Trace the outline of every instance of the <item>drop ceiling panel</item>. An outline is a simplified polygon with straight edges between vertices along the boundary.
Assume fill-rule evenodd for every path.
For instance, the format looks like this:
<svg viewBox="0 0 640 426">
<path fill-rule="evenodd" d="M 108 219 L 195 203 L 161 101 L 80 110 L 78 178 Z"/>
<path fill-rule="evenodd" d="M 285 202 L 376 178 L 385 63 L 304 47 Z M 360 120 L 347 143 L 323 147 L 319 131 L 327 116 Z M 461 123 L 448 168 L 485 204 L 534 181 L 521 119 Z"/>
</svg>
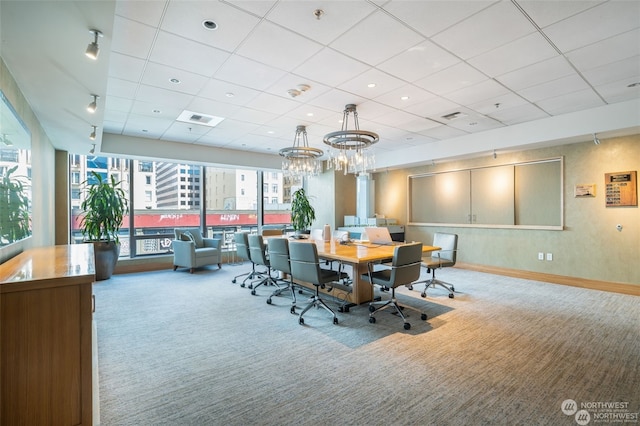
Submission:
<svg viewBox="0 0 640 426">
<path fill-rule="evenodd" d="M 209 79 L 199 94 L 200 97 L 235 105 L 245 105 L 260 94 L 260 91 L 246 87 L 241 86 L 220 80 L 214 79 Z"/>
<path fill-rule="evenodd" d="M 148 57 L 155 38 L 156 30 L 155 28 L 118 16 L 114 17 L 112 51 L 131 56 L 143 59 Z"/>
<path fill-rule="evenodd" d="M 250 123 L 257 125 L 263 125 L 269 122 L 279 115 L 271 113 L 265 111 L 261 111 L 249 108 L 241 108 L 234 112 L 229 115 L 229 118 L 239 121 Z"/>
<path fill-rule="evenodd" d="M 169 2 L 161 27 L 162 30 L 224 50 L 228 52 L 232 52 L 237 49 L 259 22 L 259 18 L 224 3 L 218 2 L 182 2 Z M 218 28 L 214 30 L 207 30 L 202 24 L 204 20 L 214 20 Z"/>
<path fill-rule="evenodd" d="M 365 98 L 374 98 L 398 88 L 406 84 L 405 82 L 379 70 L 375 69 L 371 69 L 338 86 L 338 88 L 347 92 L 352 93 Z M 376 85 L 373 87 L 369 87 L 369 85 Z"/>
<path fill-rule="evenodd" d="M 471 16 L 486 8 L 496 1 L 416 1 L 394 0 L 384 5 L 385 9 L 425 36 L 430 37 Z"/>
<path fill-rule="evenodd" d="M 111 96 L 131 99 L 135 92 L 138 86 L 137 82 L 128 81 L 116 78 L 109 78 L 107 84 L 107 88 L 106 95 Z"/>
<path fill-rule="evenodd" d="M 487 76 L 465 63 L 462 62 L 451 67 L 422 79 L 418 80 L 414 84 L 426 90 L 438 95 L 443 95 L 480 82 L 486 80 Z"/>
<path fill-rule="evenodd" d="M 264 65 L 246 58 L 238 56 L 232 56 L 218 71 L 214 77 L 218 79 L 230 82 L 238 85 L 247 87 L 262 91 L 273 84 L 285 75 L 284 71 Z"/>
<path fill-rule="evenodd" d="M 294 73 L 310 80 L 321 82 L 329 86 L 336 86 L 364 72 L 370 68 L 369 66 L 332 49 L 328 48 L 324 48 L 312 57 L 295 69 Z"/>
<path fill-rule="evenodd" d="M 316 43 L 267 21 L 262 21 L 255 29 L 239 48 L 236 53 L 256 61 L 273 67 L 290 71 L 300 65 L 307 59 L 311 57 L 321 49 L 322 45 Z"/>
<path fill-rule="evenodd" d="M 597 86 L 629 78 L 635 78 L 635 81 L 640 82 L 640 55 L 638 56 L 634 56 L 620 61 L 607 64 L 585 71 L 584 74 L 590 83 Z"/>
<path fill-rule="evenodd" d="M 604 102 L 598 97 L 594 91 L 589 89 L 579 91 L 570 93 L 552 98 L 546 99 L 535 103 L 546 112 L 551 115 L 563 114 L 577 111 L 588 108 L 592 108 L 604 105 Z"/>
<path fill-rule="evenodd" d="M 352 103 L 358 105 L 365 101 L 365 98 L 359 97 L 353 94 L 337 89 L 332 89 L 317 97 L 309 101 L 309 104 L 328 109 L 339 110 L 343 110 L 345 105 Z"/>
<path fill-rule="evenodd" d="M 549 117 L 549 115 L 535 105 L 527 103 L 510 108 L 499 108 L 494 110 L 496 111 L 486 114 L 490 117 L 506 125 L 511 125 Z"/>
<path fill-rule="evenodd" d="M 640 27 L 640 1 L 609 1 L 545 28 L 544 31 L 561 50 L 567 52 Z"/>
<path fill-rule="evenodd" d="M 354 24 L 373 12 L 375 8 L 367 2 L 343 1 L 332 1 L 302 2 L 293 1 L 289 2 L 279 2 L 275 8 L 268 14 L 268 19 L 280 25 L 325 45 L 330 43 L 351 28 Z M 318 20 L 314 14 L 315 9 L 319 9 L 324 12 Z"/>
<path fill-rule="evenodd" d="M 520 38 L 535 31 L 530 22 L 509 2 L 499 2 L 469 17 L 463 21 L 432 37 L 433 41 L 463 59 L 468 59 L 496 48 L 505 44 L 509 41 Z M 499 24 L 499 31 L 495 31 L 495 26 Z"/>
<path fill-rule="evenodd" d="M 454 92 L 448 93 L 445 97 L 450 100 L 459 104 L 472 105 L 487 99 L 492 99 L 507 93 L 509 91 L 505 87 L 493 80 L 485 80 L 479 83 Z"/>
<path fill-rule="evenodd" d="M 267 93 L 261 93 L 246 105 L 248 107 L 259 110 L 270 112 L 279 115 L 284 114 L 298 107 L 300 104 L 292 99 L 287 99 L 283 97 L 274 95 Z"/>
<path fill-rule="evenodd" d="M 149 62 L 146 67 L 141 82 L 147 85 L 162 88 L 173 91 L 193 95 L 197 94 L 207 82 L 207 78 L 200 75 L 159 64 Z M 179 82 L 171 82 L 176 79 Z"/>
<path fill-rule="evenodd" d="M 575 73 L 575 71 L 564 57 L 559 56 L 525 67 L 521 69 L 498 76 L 496 79 L 509 88 L 517 91 L 529 87 L 535 86 L 546 82 L 555 80 Z"/>
<path fill-rule="evenodd" d="M 584 80 L 577 75 L 570 75 L 565 77 L 519 91 L 520 94 L 528 100 L 532 102 L 536 102 L 545 99 L 553 98 L 560 95 L 587 89 L 588 87 Z"/>
<path fill-rule="evenodd" d="M 242 9 L 260 17 L 264 17 L 274 6 L 279 1 L 269 0 L 224 0 L 224 2 L 232 5 L 237 8 Z"/>
<path fill-rule="evenodd" d="M 568 59 L 580 70 L 585 71 L 606 64 L 622 60 L 631 57 L 640 55 L 640 29 L 636 29 L 607 39 L 573 51 L 567 54 Z"/>
<path fill-rule="evenodd" d="M 205 76 L 209 77 L 213 75 L 222 64 L 229 58 L 230 54 L 221 50 L 162 31 L 157 33 L 157 40 L 151 53 L 150 60 L 154 62 L 185 70 Z"/>
<path fill-rule="evenodd" d="M 498 96 L 489 98 L 475 104 L 470 104 L 469 108 L 477 113 L 494 117 L 494 113 L 497 113 L 498 110 L 502 111 L 508 109 L 521 106 L 529 103 L 525 99 L 518 95 L 510 92 Z"/>
<path fill-rule="evenodd" d="M 357 24 L 343 35 L 331 43 L 330 47 L 370 65 L 376 65 L 423 41 L 423 38 L 385 13 L 377 11 Z M 388 36 L 393 33 L 393 37 Z"/>
<path fill-rule="evenodd" d="M 416 104 L 435 98 L 435 95 L 427 91 L 410 84 L 405 85 L 375 98 L 376 101 L 389 106 L 400 109 L 403 109 Z"/>
<path fill-rule="evenodd" d="M 490 77 L 494 77 L 500 75 L 558 56 L 557 51 L 538 33 L 533 33 L 478 56 L 471 59 L 467 62 Z"/>
<path fill-rule="evenodd" d="M 109 77 L 119 79 L 135 82 L 139 82 L 141 78 L 145 66 L 145 62 L 144 60 L 116 53 L 112 53 L 110 57 L 109 68 Z"/>
<path fill-rule="evenodd" d="M 529 0 L 518 0 L 518 3 L 533 20 L 542 28 L 543 28 L 572 16 L 603 3 L 606 0 L 584 1 L 551 1 Z"/>
<path fill-rule="evenodd" d="M 412 82 L 459 63 L 460 59 L 428 40 L 403 51 L 397 55 L 378 65 L 377 68 L 399 77 L 407 81 Z"/>
<path fill-rule="evenodd" d="M 163 106 L 177 107 L 183 109 L 192 101 L 193 96 L 186 94 L 155 87 L 144 85 L 140 85 L 137 93 L 136 100 L 152 103 L 155 103 L 161 110 Z"/>
<path fill-rule="evenodd" d="M 406 110 L 411 113 L 436 120 L 442 122 L 442 117 L 447 111 L 450 112 L 458 110 L 462 107 L 456 103 L 441 97 L 436 97 L 436 98 L 414 105 L 407 107 Z"/>
<path fill-rule="evenodd" d="M 183 109 L 203 114 L 226 118 L 233 114 L 241 108 L 239 106 L 200 97 L 196 97 Z M 176 118 L 183 110 L 182 109 L 173 117 Z"/>
</svg>

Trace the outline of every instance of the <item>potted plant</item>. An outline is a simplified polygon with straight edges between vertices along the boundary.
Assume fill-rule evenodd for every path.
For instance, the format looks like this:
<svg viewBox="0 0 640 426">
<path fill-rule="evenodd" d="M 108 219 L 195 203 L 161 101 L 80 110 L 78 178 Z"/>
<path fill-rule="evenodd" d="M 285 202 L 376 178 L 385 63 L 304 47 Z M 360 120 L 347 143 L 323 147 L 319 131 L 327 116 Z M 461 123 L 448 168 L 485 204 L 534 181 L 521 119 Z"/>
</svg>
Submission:
<svg viewBox="0 0 640 426">
<path fill-rule="evenodd" d="M 110 278 L 115 268 L 120 250 L 120 244 L 118 234 L 121 227 L 124 215 L 128 213 L 128 201 L 126 195 L 113 175 L 109 179 L 105 179 L 95 171 L 91 171 L 91 177 L 85 181 L 86 196 L 81 205 L 83 213 L 80 223 L 81 231 L 86 242 L 92 242 L 94 246 L 95 258 L 96 280 L 102 280 Z"/>
<path fill-rule="evenodd" d="M 17 170 L 18 166 L 16 165 L 5 172 L 0 178 L 0 246 L 9 244 L 27 237 L 31 234 L 30 226 L 29 211 L 30 204 L 24 181 L 19 177 L 11 176 Z"/>
<path fill-rule="evenodd" d="M 301 188 L 294 192 L 291 205 L 291 224 L 296 232 L 296 236 L 299 238 L 302 233 L 307 230 L 315 219 L 315 210 L 311 205 L 308 198 L 305 193 L 304 189 Z"/>
</svg>

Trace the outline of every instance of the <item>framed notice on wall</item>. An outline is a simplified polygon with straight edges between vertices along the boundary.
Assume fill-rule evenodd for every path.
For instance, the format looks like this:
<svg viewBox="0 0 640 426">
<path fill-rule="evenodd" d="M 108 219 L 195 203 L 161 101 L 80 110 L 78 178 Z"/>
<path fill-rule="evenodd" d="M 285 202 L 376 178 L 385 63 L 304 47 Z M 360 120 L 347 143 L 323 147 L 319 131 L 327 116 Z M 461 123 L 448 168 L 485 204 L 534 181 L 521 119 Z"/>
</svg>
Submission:
<svg viewBox="0 0 640 426">
<path fill-rule="evenodd" d="M 605 175 L 606 207 L 633 206 L 637 206 L 637 171 L 625 171 L 627 172 L 607 173 Z"/>
</svg>

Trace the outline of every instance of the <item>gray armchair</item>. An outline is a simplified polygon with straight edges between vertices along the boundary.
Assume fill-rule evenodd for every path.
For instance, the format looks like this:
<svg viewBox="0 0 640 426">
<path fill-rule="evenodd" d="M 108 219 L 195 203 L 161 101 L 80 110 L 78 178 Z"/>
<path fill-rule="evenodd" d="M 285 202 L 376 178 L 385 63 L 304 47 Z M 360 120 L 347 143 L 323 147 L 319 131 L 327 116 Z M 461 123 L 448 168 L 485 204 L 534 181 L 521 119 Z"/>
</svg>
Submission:
<svg viewBox="0 0 640 426">
<path fill-rule="evenodd" d="M 174 254 L 174 271 L 179 267 L 185 267 L 190 269 L 191 274 L 196 267 L 217 264 L 221 269 L 221 246 L 222 240 L 213 238 L 203 238 L 199 228 L 174 228 L 175 238 L 172 243 Z"/>
</svg>

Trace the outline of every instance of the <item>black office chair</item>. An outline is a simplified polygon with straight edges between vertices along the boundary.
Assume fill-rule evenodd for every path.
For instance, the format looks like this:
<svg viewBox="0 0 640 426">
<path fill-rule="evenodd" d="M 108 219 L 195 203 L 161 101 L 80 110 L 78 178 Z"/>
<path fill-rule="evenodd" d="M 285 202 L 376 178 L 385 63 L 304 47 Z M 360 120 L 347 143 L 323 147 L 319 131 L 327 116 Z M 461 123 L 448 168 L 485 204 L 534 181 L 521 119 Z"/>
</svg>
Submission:
<svg viewBox="0 0 640 426">
<path fill-rule="evenodd" d="M 334 324 L 338 324 L 338 319 L 335 313 L 324 301 L 320 296 L 319 289 L 327 284 L 340 280 L 340 275 L 337 271 L 321 268 L 316 245 L 311 242 L 297 242 L 293 241 L 289 243 L 290 262 L 293 279 L 310 283 L 315 286 L 315 291 L 309 300 L 308 304 L 299 315 L 299 324 L 304 324 L 304 320 L 303 316 L 311 307 L 322 308 L 332 314 Z M 295 307 L 291 307 L 291 313 L 295 313 Z"/>
<path fill-rule="evenodd" d="M 397 301 L 395 294 L 395 287 L 409 284 L 418 279 L 420 275 L 422 252 L 422 243 L 418 243 L 409 244 L 396 246 L 390 267 L 379 270 L 373 270 L 373 264 L 368 264 L 368 270 L 367 274 L 362 274 L 361 278 L 368 281 L 372 284 L 383 286 L 391 289 L 391 297 L 389 300 L 372 302 L 369 305 L 370 314 L 369 319 L 370 324 L 376 322 L 375 314 L 389 307 L 394 308 L 399 317 L 401 317 L 404 323 L 404 329 L 409 330 L 411 326 L 403 312 L 404 308 L 414 310 L 420 313 L 422 320 L 426 320 L 428 315 L 410 306 L 401 306 Z"/>
<path fill-rule="evenodd" d="M 251 261 L 257 265 L 261 265 L 266 267 L 267 271 L 263 274 L 262 279 L 259 283 L 255 285 L 252 283 L 247 287 L 252 289 L 251 294 L 256 296 L 256 289 L 263 285 L 274 285 L 279 287 L 278 282 L 271 276 L 271 264 L 266 252 L 266 248 L 262 235 L 252 234 L 248 236 L 249 250 Z"/>
<path fill-rule="evenodd" d="M 251 257 L 249 252 L 248 241 L 248 234 L 245 232 L 236 232 L 234 235 L 234 240 L 236 248 L 236 255 L 242 260 L 249 260 L 252 265 L 252 270 L 248 272 L 239 275 L 233 278 L 232 283 L 236 283 L 238 277 L 246 276 L 240 286 L 245 287 L 246 280 L 252 280 L 261 277 L 263 273 L 256 271 L 256 264 L 251 261 Z"/>
<path fill-rule="evenodd" d="M 267 299 L 267 304 L 272 304 L 272 296 L 278 296 L 287 291 L 289 291 L 292 297 L 292 306 L 296 303 L 295 287 L 291 273 L 290 261 L 289 256 L 288 239 L 284 238 L 268 238 L 267 243 L 270 264 L 273 269 L 289 275 L 289 280 L 285 281 L 288 285 L 276 289 Z"/>
<path fill-rule="evenodd" d="M 431 257 L 423 259 L 422 266 L 426 268 L 428 273 L 432 272 L 432 277 L 426 280 L 413 283 L 407 286 L 411 291 L 417 284 L 425 284 L 424 290 L 421 294 L 422 297 L 426 297 L 427 288 L 431 287 L 435 288 L 436 285 L 441 286 L 449 292 L 448 298 L 454 298 L 455 289 L 453 285 L 440 280 L 436 279 L 435 274 L 436 269 L 447 267 L 452 267 L 456 264 L 458 235 L 446 233 L 434 233 L 433 246 L 440 247 L 441 250 L 432 252 Z"/>
</svg>

